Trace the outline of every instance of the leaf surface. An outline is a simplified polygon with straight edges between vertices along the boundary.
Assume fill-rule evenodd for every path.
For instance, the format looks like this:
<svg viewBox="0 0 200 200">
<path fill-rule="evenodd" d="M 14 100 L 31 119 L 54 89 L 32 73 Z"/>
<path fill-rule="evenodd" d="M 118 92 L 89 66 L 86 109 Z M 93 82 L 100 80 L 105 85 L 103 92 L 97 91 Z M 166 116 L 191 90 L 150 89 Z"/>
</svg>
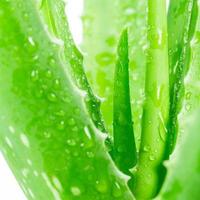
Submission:
<svg viewBox="0 0 200 200">
<path fill-rule="evenodd" d="M 104 145 L 105 135 L 100 132 L 94 125 L 91 119 L 85 104 L 85 90 L 77 86 L 73 79 L 71 67 L 65 56 L 65 45 L 71 45 L 71 39 L 64 39 L 58 35 L 53 35 L 49 28 L 49 24 L 46 25 L 38 4 L 33 0 L 25 1 L 21 0 L 15 1 L 11 1 L 7 0 L 0 3 L 0 94 L 0 137 L 1 149 L 3 153 L 28 199 L 46 199 L 50 200 L 79 199 L 134 199 L 127 185 L 127 177 L 121 173 L 114 165 Z M 80 71 L 80 77 L 83 77 Z"/>
<path fill-rule="evenodd" d="M 147 15 L 146 11 L 147 5 L 147 1 L 129 0 L 117 0 L 113 1 L 107 0 L 85 0 L 84 14 L 83 16 L 84 38 L 82 48 L 85 53 L 85 57 L 84 61 L 85 65 L 86 73 L 94 91 L 104 100 L 101 107 L 106 126 L 112 135 L 113 107 L 113 81 L 116 58 L 116 52 L 119 36 L 124 27 L 129 27 L 129 52 L 130 86 L 130 93 L 132 101 L 131 102 L 134 108 L 132 111 L 135 124 L 136 145 L 139 146 L 140 141 L 141 123 L 140 123 L 142 112 L 142 106 L 144 98 L 144 83 L 146 58 L 145 54 L 145 50 L 147 46 L 146 31 L 146 19 Z"/>
<path fill-rule="evenodd" d="M 190 65 L 191 53 L 191 41 L 193 37 L 195 29 L 197 18 L 198 6 L 196 0 L 189 0 L 191 1 L 181 0 L 177 1 L 173 0 L 170 3 L 168 17 L 168 22 L 169 54 L 170 76 L 170 116 L 168 124 L 168 134 L 169 132 L 168 141 L 168 145 L 166 154 L 168 156 L 172 153 L 176 143 L 177 134 L 178 130 L 178 116 L 182 107 L 184 96 L 185 89 L 184 84 L 184 80 L 187 74 Z"/>
<path fill-rule="evenodd" d="M 113 125 L 114 147 L 114 158 L 117 165 L 121 171 L 125 172 L 130 174 L 129 170 L 134 167 L 137 161 L 137 156 L 135 143 L 133 125 L 130 100 L 129 75 L 128 40 L 128 31 L 126 28 L 122 33 L 120 37 L 117 54 L 118 55 L 115 72 L 114 88 L 113 111 Z"/>
<path fill-rule="evenodd" d="M 184 134 L 181 139 L 181 141 L 177 149 L 175 149 L 174 153 L 170 161 L 166 161 L 166 165 L 168 169 L 168 174 L 166 178 L 165 182 L 160 194 L 157 199 L 167 200 L 170 199 L 185 200 L 190 199 L 199 200 L 199 190 L 198 186 L 200 185 L 200 144 L 199 146 L 200 134 L 199 136 L 200 128 L 199 122 L 200 118 L 199 111 L 194 114 L 189 116 L 185 124 L 184 128 Z"/>
</svg>

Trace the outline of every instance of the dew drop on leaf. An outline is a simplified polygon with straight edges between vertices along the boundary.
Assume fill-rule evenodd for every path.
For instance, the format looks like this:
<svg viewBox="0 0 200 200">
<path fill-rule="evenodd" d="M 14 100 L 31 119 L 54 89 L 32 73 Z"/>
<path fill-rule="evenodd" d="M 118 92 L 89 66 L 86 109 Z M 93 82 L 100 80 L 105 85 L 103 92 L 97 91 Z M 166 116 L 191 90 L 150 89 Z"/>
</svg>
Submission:
<svg viewBox="0 0 200 200">
<path fill-rule="evenodd" d="M 117 198 L 122 196 L 122 191 L 120 186 L 116 181 L 115 184 L 113 186 L 112 191 L 112 195 Z"/>
<path fill-rule="evenodd" d="M 57 126 L 58 130 L 64 130 L 65 126 L 65 123 L 62 119 L 58 124 Z"/>
<path fill-rule="evenodd" d="M 143 149 L 144 152 L 149 152 L 150 151 L 150 147 L 148 146 L 144 146 Z"/>
<path fill-rule="evenodd" d="M 47 96 L 48 100 L 51 102 L 56 102 L 57 100 L 57 98 L 55 94 L 53 93 L 49 93 Z"/>
<path fill-rule="evenodd" d="M 46 131 L 43 133 L 45 138 L 50 138 L 51 136 L 51 134 L 47 131 Z"/>
<path fill-rule="evenodd" d="M 86 153 L 88 157 L 89 158 L 93 158 L 94 157 L 94 153 L 92 152 L 88 152 Z"/>
<path fill-rule="evenodd" d="M 154 155 L 150 155 L 149 158 L 150 161 L 154 161 L 155 159 Z"/>
<path fill-rule="evenodd" d="M 186 98 L 188 101 L 191 97 L 192 93 L 191 92 L 187 92 L 186 94 Z"/>
<path fill-rule="evenodd" d="M 52 72 L 49 70 L 47 70 L 45 75 L 47 75 L 45 76 L 49 79 L 52 78 Z"/>
<path fill-rule="evenodd" d="M 39 74 L 38 70 L 32 70 L 31 73 L 31 80 L 35 82 L 36 81 L 39 79 Z"/>
<path fill-rule="evenodd" d="M 70 126 L 74 126 L 76 123 L 74 118 L 70 118 L 68 121 L 68 123 Z"/>
<path fill-rule="evenodd" d="M 76 144 L 75 140 L 71 139 L 68 139 L 67 142 L 68 145 L 71 146 L 75 146 Z"/>
<path fill-rule="evenodd" d="M 187 103 L 185 106 L 186 111 L 188 111 L 188 113 L 191 109 L 191 104 Z"/>
<path fill-rule="evenodd" d="M 98 192 L 102 193 L 106 193 L 108 190 L 108 186 L 106 180 L 99 180 L 98 182 L 97 180 L 95 186 Z"/>
<path fill-rule="evenodd" d="M 114 57 L 111 53 L 107 52 L 102 52 L 104 53 L 101 53 L 97 55 L 96 54 L 96 59 L 97 63 L 103 66 L 104 66 L 108 65 L 112 63 L 114 59 Z"/>
<path fill-rule="evenodd" d="M 76 186 L 72 186 L 70 190 L 71 190 L 71 193 L 75 196 L 80 196 L 81 194 L 81 192 L 80 188 Z"/>
</svg>

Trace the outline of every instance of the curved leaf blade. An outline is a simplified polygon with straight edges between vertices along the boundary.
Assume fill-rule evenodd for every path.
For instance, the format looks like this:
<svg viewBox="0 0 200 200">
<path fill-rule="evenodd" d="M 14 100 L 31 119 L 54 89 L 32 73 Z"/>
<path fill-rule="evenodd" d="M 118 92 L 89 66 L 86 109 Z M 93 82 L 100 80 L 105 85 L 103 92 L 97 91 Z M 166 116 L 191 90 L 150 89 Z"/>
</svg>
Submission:
<svg viewBox="0 0 200 200">
<path fill-rule="evenodd" d="M 129 77 L 129 60 L 128 55 L 129 57 L 128 48 L 128 31 L 126 28 L 122 33 L 120 37 L 117 54 L 118 55 L 115 72 L 114 88 L 113 111 L 113 127 L 114 149 L 114 158 L 116 163 L 120 170 L 130 175 L 129 169 L 133 168 L 137 161 L 137 154 L 136 150 L 134 134 L 132 118 L 130 98 Z"/>
<path fill-rule="evenodd" d="M 84 93 L 74 83 L 71 78 L 70 66 L 65 61 L 63 54 L 63 44 L 59 38 L 52 37 L 46 28 L 38 9 L 36 2 L 32 0 L 28 1 L 18 0 L 20 1 L 5 1 L 1 2 L 0 13 L 0 94 L 0 139 L 2 151 L 19 182 L 28 199 L 47 199 L 52 200 L 75 199 L 79 198 L 84 199 L 95 199 L 97 196 L 102 199 L 134 199 L 127 185 L 127 177 L 118 171 L 114 165 L 104 145 L 104 141 L 105 137 L 95 128 L 84 105 Z"/>
</svg>

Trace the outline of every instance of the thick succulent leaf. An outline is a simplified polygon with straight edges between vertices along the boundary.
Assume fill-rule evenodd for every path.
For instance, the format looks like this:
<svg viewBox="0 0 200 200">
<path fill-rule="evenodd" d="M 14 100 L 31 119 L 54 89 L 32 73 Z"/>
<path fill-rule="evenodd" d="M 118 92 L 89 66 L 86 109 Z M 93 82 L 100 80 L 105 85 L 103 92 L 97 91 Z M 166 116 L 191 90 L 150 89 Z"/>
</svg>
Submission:
<svg viewBox="0 0 200 200">
<path fill-rule="evenodd" d="M 200 89 L 199 91 L 200 78 L 199 73 L 200 75 L 200 14 L 198 14 L 198 16 L 196 24 L 195 32 L 192 39 L 190 43 L 191 47 L 191 51 L 190 68 L 188 73 L 184 81 L 185 85 L 185 96 L 183 104 L 183 108 L 179 117 L 179 123 L 180 127 L 179 130 L 180 134 L 183 131 L 184 127 L 185 120 L 186 120 L 188 115 L 199 108 L 200 106 Z M 199 7 L 199 1 L 198 3 L 198 9 Z M 180 136 L 181 137 L 182 133 Z"/>
<path fill-rule="evenodd" d="M 178 128 L 177 118 L 181 108 L 182 108 L 182 104 L 184 95 L 184 79 L 187 73 L 189 67 L 191 55 L 191 48 L 190 44 L 194 34 L 196 24 L 197 16 L 197 0 L 171 0 L 170 3 L 168 17 L 168 22 L 169 54 L 170 76 L 170 115 L 168 127 L 169 138 L 168 139 L 168 144 L 166 152 L 167 158 L 171 154 L 175 146 L 177 136 Z"/>
<path fill-rule="evenodd" d="M 131 109 L 129 85 L 129 61 L 128 54 L 129 56 L 128 49 L 128 32 L 126 28 L 122 33 L 120 37 L 117 54 L 117 60 L 115 72 L 114 88 L 113 111 L 113 125 L 114 147 L 114 159 L 116 163 L 120 170 L 126 173 L 130 174 L 129 169 L 134 167 L 137 161 L 137 155 L 134 136 L 132 117 Z"/>
<path fill-rule="evenodd" d="M 188 117 L 187 121 L 184 126 L 185 130 L 180 143 L 178 147 L 171 158 L 171 161 L 166 161 L 166 165 L 168 169 L 168 174 L 166 178 L 165 183 L 161 192 L 157 199 L 167 200 L 172 199 L 181 200 L 185 200 L 189 199 L 198 200 L 200 195 L 199 187 L 200 183 L 200 147 L 199 143 L 200 139 L 200 123 L 199 125 L 200 117 L 200 112 L 198 109 L 198 113 L 192 115 L 192 116 Z"/>
<path fill-rule="evenodd" d="M 112 132 L 113 89 L 113 81 L 116 58 L 117 40 L 118 42 L 119 35 L 124 28 L 124 26 L 129 27 L 129 38 L 130 78 L 130 84 L 132 104 L 134 108 L 133 111 L 133 115 L 135 123 L 135 129 L 136 139 L 139 140 L 140 136 L 142 105 L 144 97 L 144 87 L 145 65 L 146 61 L 145 57 L 146 39 L 146 8 L 147 1 L 129 0 L 117 0 L 113 1 L 109 0 L 85 0 L 85 8 L 83 17 L 84 33 L 83 49 L 85 52 L 85 65 L 88 78 L 95 92 L 101 97 L 105 99 L 101 106 L 105 122 L 110 132 Z"/>
<path fill-rule="evenodd" d="M 200 185 L 199 158 L 200 151 L 199 144 L 199 133 L 200 129 L 199 124 L 200 115 L 199 117 L 200 95 L 199 85 L 200 63 L 200 17 L 198 14 L 196 27 L 195 32 L 192 39 L 190 43 L 191 47 L 191 53 L 190 66 L 189 71 L 184 81 L 185 85 L 185 94 L 183 103 L 183 107 L 180 114 L 178 118 L 179 126 L 179 131 L 178 129 L 179 136 L 177 145 L 175 150 L 170 158 L 170 161 L 166 161 L 166 165 L 168 172 L 163 188 L 160 193 L 157 199 L 175 199 L 179 200 L 190 199 L 198 200 L 200 194 L 198 189 L 198 185 Z"/>
<path fill-rule="evenodd" d="M 65 61 L 64 51 L 64 47 L 68 41 L 67 39 L 63 41 L 51 34 L 51 31 L 46 26 L 38 8 L 36 1 L 32 0 L 27 1 L 21 0 L 16 1 L 9 0 L 0 2 L 0 105 L 0 141 L 3 153 L 26 195 L 28 199 L 42 199 L 55 200 L 74 199 L 134 199 L 127 186 L 127 177 L 118 171 L 106 151 L 104 144 L 105 137 L 95 128 L 90 118 L 84 102 L 85 92 L 75 85 L 71 75 L 70 64 Z"/>
<path fill-rule="evenodd" d="M 148 37 L 149 45 L 147 57 L 147 67 L 146 74 L 145 95 L 146 97 L 144 107 L 142 123 L 142 128 L 141 143 L 138 164 L 135 178 L 136 178 L 135 182 L 134 193 L 138 199 L 151 199 L 156 195 L 162 184 L 165 173 L 165 170 L 162 164 L 164 157 L 167 134 L 166 127 L 168 119 L 169 109 L 169 88 L 168 55 L 167 32 L 167 23 L 166 0 L 148 0 Z"/>
<path fill-rule="evenodd" d="M 81 53 L 77 48 L 73 40 L 70 32 L 69 27 L 65 13 L 65 4 L 63 0 L 42 0 L 40 7 L 41 14 L 44 16 L 45 21 L 48 25 L 49 29 L 54 37 L 58 37 L 64 41 L 64 48 L 63 48 L 65 60 L 69 63 L 72 79 L 77 87 L 85 92 L 85 101 L 90 114 L 91 118 L 98 129 L 104 132 L 106 132 L 103 120 L 102 119 L 100 111 L 100 101 L 93 93 L 90 87 L 86 76 L 83 67 L 83 57 Z"/>
</svg>

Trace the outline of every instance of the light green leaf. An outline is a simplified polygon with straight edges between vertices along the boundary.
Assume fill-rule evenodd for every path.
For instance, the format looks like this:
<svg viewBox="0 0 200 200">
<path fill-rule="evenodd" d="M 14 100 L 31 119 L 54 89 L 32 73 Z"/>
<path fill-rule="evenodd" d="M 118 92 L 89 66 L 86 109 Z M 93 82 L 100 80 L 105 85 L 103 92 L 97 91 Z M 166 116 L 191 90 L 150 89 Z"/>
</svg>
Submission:
<svg viewBox="0 0 200 200">
<path fill-rule="evenodd" d="M 9 0 L 0 2 L 0 105 L 0 141 L 3 153 L 26 195 L 29 200 L 36 199 L 61 200 L 72 199 L 103 199 L 107 200 L 114 199 L 134 199 L 127 186 L 127 177 L 121 173 L 114 165 L 104 146 L 104 140 L 106 136 L 96 129 L 85 106 L 85 91 L 75 84 L 72 78 L 72 72 L 70 64 L 66 62 L 64 54 L 67 43 L 71 44 L 71 40 L 64 39 L 58 35 L 53 35 L 48 26 L 45 24 L 37 3 L 33 0 L 26 1 L 22 0 L 14 1 Z M 80 77 L 83 77 L 80 71 Z"/>
<path fill-rule="evenodd" d="M 170 116 L 168 124 L 168 143 L 166 153 L 167 157 L 172 153 L 176 143 L 177 134 L 178 130 L 178 123 L 177 121 L 178 115 L 181 109 L 184 96 L 184 80 L 187 73 L 190 65 L 191 51 L 191 46 L 190 44 L 194 34 L 197 18 L 197 0 L 171 0 L 170 3 L 168 17 L 168 22 L 169 54 L 170 76 Z"/>
<path fill-rule="evenodd" d="M 167 134 L 166 127 L 168 119 L 169 109 L 169 82 L 168 59 L 167 27 L 166 0 L 148 0 L 148 37 L 149 45 L 147 57 L 146 82 L 145 87 L 145 95 L 146 97 L 144 107 L 142 123 L 142 128 L 141 143 L 137 170 L 135 176 L 135 185 L 133 189 L 136 198 L 141 199 L 151 199 L 157 194 L 162 184 L 165 173 L 165 170 L 162 164 L 164 157 Z"/>
<path fill-rule="evenodd" d="M 129 27 L 129 56 L 130 60 L 129 64 L 130 72 L 130 79 L 131 103 L 135 109 L 132 109 L 135 126 L 134 125 L 137 146 L 139 146 L 139 141 L 141 129 L 141 124 L 142 106 L 144 98 L 144 82 L 146 58 L 145 55 L 145 50 L 147 46 L 146 33 L 146 15 L 147 1 L 129 0 L 117 0 L 113 1 L 109 0 L 85 0 L 85 6 L 83 18 L 84 32 L 83 50 L 85 53 L 85 57 L 84 61 L 87 75 L 90 83 L 97 94 L 104 99 L 101 108 L 106 125 L 110 133 L 112 133 L 113 109 L 113 81 L 116 58 L 116 50 L 119 36 L 124 27 Z"/>
<path fill-rule="evenodd" d="M 93 93 L 90 87 L 86 76 L 83 67 L 83 57 L 81 53 L 73 41 L 72 36 L 69 30 L 69 27 L 65 13 L 65 3 L 61 0 L 42 0 L 42 3 L 40 7 L 41 14 L 44 16 L 45 21 L 48 25 L 49 29 L 54 37 L 58 37 L 63 40 L 64 44 L 62 51 L 66 61 L 64 61 L 68 63 L 71 77 L 77 87 L 85 92 L 85 101 L 92 120 L 97 128 L 106 133 L 106 131 L 102 117 L 100 111 L 100 101 Z"/>
<path fill-rule="evenodd" d="M 165 182 L 160 194 L 157 199 L 168 200 L 172 199 L 181 200 L 185 200 L 189 199 L 198 200 L 200 192 L 199 193 L 200 177 L 200 147 L 199 143 L 200 139 L 200 126 L 199 122 L 200 118 L 199 109 L 198 112 L 194 114 L 189 116 L 185 124 L 184 128 L 184 135 L 182 135 L 181 141 L 170 160 L 172 161 L 166 161 L 166 165 L 168 169 L 168 174 L 166 178 Z"/>
</svg>

